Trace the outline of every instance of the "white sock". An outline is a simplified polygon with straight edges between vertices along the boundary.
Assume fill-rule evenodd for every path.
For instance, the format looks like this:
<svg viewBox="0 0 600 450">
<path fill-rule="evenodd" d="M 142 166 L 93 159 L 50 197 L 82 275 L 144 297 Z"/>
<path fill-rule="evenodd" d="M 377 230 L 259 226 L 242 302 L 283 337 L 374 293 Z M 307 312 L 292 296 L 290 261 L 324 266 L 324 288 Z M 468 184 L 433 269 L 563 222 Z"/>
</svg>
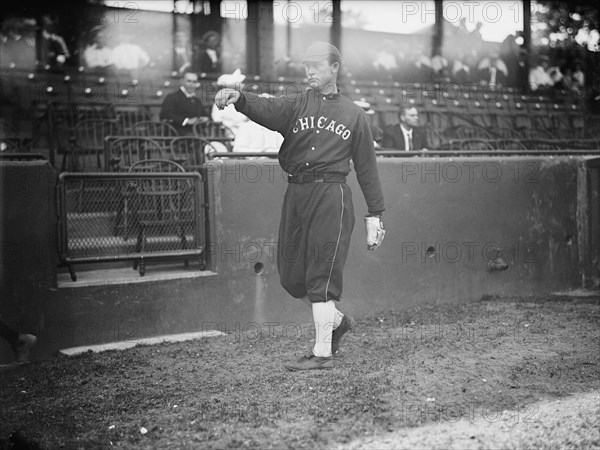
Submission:
<svg viewBox="0 0 600 450">
<path fill-rule="evenodd" d="M 344 316 L 343 312 L 342 314 L 334 305 L 335 310 L 334 313 L 335 313 L 334 317 L 333 326 L 334 324 L 333 329 L 337 329 L 341 323 L 342 320 Z"/>
<path fill-rule="evenodd" d="M 315 344 L 313 350 L 314 355 L 320 357 L 332 357 L 331 346 L 334 319 L 335 315 L 335 309 L 334 300 L 324 302 L 312 303 L 313 318 L 315 326 Z"/>
<path fill-rule="evenodd" d="M 334 314 L 335 312 L 333 323 L 333 328 L 334 330 L 338 328 L 343 318 L 344 314 L 339 311 L 335 306 L 335 302 L 334 304 Z M 308 296 L 303 297 L 299 299 L 308 306 L 312 308 L 312 304 L 308 298 Z"/>
</svg>

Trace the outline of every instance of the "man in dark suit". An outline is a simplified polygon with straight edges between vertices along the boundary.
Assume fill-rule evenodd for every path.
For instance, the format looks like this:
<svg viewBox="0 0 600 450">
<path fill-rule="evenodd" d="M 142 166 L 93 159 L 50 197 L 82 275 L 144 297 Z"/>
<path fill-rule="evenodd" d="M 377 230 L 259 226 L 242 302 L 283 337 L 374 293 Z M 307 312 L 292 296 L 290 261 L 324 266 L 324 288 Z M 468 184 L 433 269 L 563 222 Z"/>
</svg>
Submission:
<svg viewBox="0 0 600 450">
<path fill-rule="evenodd" d="M 408 105 L 404 105 L 400 107 L 400 124 L 390 125 L 384 127 L 382 145 L 383 147 L 401 150 L 427 150 L 428 145 L 427 140 L 427 136 L 425 130 L 419 127 L 419 116 L 416 107 Z"/>
<path fill-rule="evenodd" d="M 166 96 L 161 108 L 160 115 L 160 119 L 169 122 L 176 128 L 180 135 L 189 135 L 193 134 L 193 125 L 209 121 L 209 114 L 202 103 L 200 98 L 196 95 L 196 91 L 199 85 L 197 73 L 186 71 L 183 75 L 180 89 Z"/>
<path fill-rule="evenodd" d="M 214 30 L 210 30 L 204 34 L 201 40 L 199 49 L 195 49 L 194 56 L 194 68 L 200 73 L 219 73 L 222 71 L 221 44 L 220 34 Z"/>
</svg>

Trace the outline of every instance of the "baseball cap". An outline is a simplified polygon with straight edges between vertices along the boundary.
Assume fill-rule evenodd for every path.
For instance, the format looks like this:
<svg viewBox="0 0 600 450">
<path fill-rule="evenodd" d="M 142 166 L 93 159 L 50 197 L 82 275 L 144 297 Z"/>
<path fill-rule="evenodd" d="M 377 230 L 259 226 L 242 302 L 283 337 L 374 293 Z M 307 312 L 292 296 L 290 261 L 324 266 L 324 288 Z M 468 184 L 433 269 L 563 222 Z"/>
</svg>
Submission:
<svg viewBox="0 0 600 450">
<path fill-rule="evenodd" d="M 321 41 L 315 41 L 310 45 L 306 51 L 302 60 L 303 63 L 308 62 L 319 62 L 328 59 L 330 55 L 334 55 L 337 60 L 340 61 L 341 57 L 340 51 L 333 45 L 327 42 Z"/>
</svg>

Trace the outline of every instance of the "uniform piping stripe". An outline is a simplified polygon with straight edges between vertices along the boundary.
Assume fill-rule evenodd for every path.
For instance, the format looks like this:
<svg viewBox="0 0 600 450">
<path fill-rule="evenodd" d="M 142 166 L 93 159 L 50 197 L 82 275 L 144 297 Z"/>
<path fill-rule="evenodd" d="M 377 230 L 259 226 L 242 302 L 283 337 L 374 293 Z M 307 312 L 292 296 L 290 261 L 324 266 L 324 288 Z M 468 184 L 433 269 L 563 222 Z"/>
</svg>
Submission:
<svg viewBox="0 0 600 450">
<path fill-rule="evenodd" d="M 341 199 L 341 210 L 339 227 L 339 231 L 332 262 L 328 279 L 326 286 L 325 293 L 325 301 L 328 301 L 327 294 L 332 274 L 336 258 L 338 248 L 341 237 L 343 223 L 344 207 L 344 194 L 343 189 L 340 183 Z"/>
</svg>

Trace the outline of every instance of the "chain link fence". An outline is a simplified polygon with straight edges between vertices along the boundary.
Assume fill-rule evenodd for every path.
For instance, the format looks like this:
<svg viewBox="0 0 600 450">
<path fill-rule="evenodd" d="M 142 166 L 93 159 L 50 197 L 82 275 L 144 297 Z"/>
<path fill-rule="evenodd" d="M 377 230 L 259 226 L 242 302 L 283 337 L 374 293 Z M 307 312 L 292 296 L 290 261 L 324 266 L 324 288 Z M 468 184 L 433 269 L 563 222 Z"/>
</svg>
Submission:
<svg viewBox="0 0 600 450">
<path fill-rule="evenodd" d="M 205 259 L 204 200 L 201 175 L 197 173 L 144 172 L 140 173 L 62 173 L 59 180 L 59 251 L 61 263 L 69 267 L 72 280 L 76 280 L 74 264 L 83 263 L 131 260 L 142 276 L 145 272 L 145 261 L 151 259 L 182 260 L 187 265 L 190 260 L 200 262 L 200 269 L 204 270 Z"/>
</svg>

